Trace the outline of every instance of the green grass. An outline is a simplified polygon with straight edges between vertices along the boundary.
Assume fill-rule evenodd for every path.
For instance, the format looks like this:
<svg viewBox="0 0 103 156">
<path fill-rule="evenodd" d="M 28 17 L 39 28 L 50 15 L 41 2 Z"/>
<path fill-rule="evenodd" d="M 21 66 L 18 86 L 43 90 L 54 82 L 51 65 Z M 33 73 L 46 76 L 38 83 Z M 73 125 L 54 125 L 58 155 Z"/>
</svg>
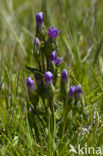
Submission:
<svg viewBox="0 0 103 156">
<path fill-rule="evenodd" d="M 66 67 L 68 70 L 70 85 L 81 83 L 83 88 L 85 103 L 90 113 L 82 123 L 78 118 L 71 122 L 78 127 L 76 131 L 67 131 L 62 138 L 57 137 L 58 127 L 56 130 L 55 139 L 53 139 L 50 133 L 48 125 L 44 131 L 37 117 L 34 118 L 34 124 L 38 124 L 38 132 L 40 136 L 40 143 L 37 142 L 35 136 L 35 132 L 32 133 L 28 122 L 27 102 L 28 100 L 28 92 L 25 83 L 28 73 L 25 67 L 27 64 L 36 68 L 37 66 L 33 57 L 32 51 L 36 25 L 35 20 L 35 14 L 42 10 L 45 12 L 45 6 L 41 0 L 1 0 L 0 3 L 0 155 L 17 156 L 62 156 L 77 155 L 73 153 L 69 153 L 70 147 L 70 143 L 76 150 L 79 143 L 82 147 L 86 142 L 89 147 L 102 147 L 103 143 L 103 52 L 102 54 L 103 48 L 103 0 L 84 0 L 86 1 L 80 0 L 57 0 L 47 1 L 45 19 L 46 27 L 53 26 L 61 30 L 59 37 L 57 38 L 58 42 L 58 55 L 64 57 L 64 62 L 63 67 Z M 58 118 L 58 112 L 60 113 L 59 107 L 56 112 Z M 57 85 L 59 87 L 59 81 Z"/>
</svg>

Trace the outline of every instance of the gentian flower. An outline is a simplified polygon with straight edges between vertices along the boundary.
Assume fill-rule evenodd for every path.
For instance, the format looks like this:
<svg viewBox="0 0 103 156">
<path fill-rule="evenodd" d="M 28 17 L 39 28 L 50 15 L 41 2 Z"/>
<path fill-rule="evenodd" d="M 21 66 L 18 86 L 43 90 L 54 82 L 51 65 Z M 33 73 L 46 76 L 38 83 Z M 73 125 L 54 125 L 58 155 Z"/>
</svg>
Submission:
<svg viewBox="0 0 103 156">
<path fill-rule="evenodd" d="M 32 93 L 35 89 L 35 85 L 33 80 L 29 77 L 28 77 L 26 81 L 26 85 L 28 89 L 28 91 L 31 95 Z"/>
<path fill-rule="evenodd" d="M 44 76 L 45 86 L 45 90 L 44 91 L 46 99 L 47 97 L 50 101 L 50 98 L 52 101 L 55 91 L 55 89 L 53 85 L 53 75 L 50 71 L 46 71 L 48 72 L 45 72 Z"/>
<path fill-rule="evenodd" d="M 40 41 L 39 41 L 38 37 L 35 37 L 34 44 L 35 46 L 39 46 L 40 45 Z"/>
<path fill-rule="evenodd" d="M 45 84 L 47 85 L 53 82 L 53 75 L 50 71 L 46 71 L 48 72 L 45 72 L 44 76 Z"/>
<path fill-rule="evenodd" d="M 63 82 L 69 81 L 68 80 L 68 74 L 66 70 L 64 68 L 62 71 L 61 78 Z"/>
<path fill-rule="evenodd" d="M 51 63 L 53 61 L 56 66 L 60 64 L 59 63 L 63 60 L 63 57 L 60 58 L 58 57 L 57 56 L 56 50 L 55 50 L 51 53 L 49 63 Z"/>
<path fill-rule="evenodd" d="M 60 57 L 57 57 L 55 63 L 55 65 L 59 65 L 59 64 L 63 59 L 63 57 L 59 58 Z"/>
<path fill-rule="evenodd" d="M 42 78 L 38 77 L 40 76 L 35 75 L 35 77 L 37 85 L 38 87 L 42 82 Z"/>
<path fill-rule="evenodd" d="M 48 35 L 50 40 L 52 41 L 56 41 L 55 40 L 60 32 L 60 29 L 55 29 L 55 28 L 51 26 L 48 31 Z"/>
<path fill-rule="evenodd" d="M 78 99 L 80 96 L 81 95 L 83 95 L 82 86 L 79 84 L 78 83 L 76 90 L 76 95 Z"/>
<path fill-rule="evenodd" d="M 39 29 L 41 29 L 44 25 L 44 19 L 43 12 L 39 12 L 41 13 L 37 13 L 36 16 L 36 23 Z"/>
<path fill-rule="evenodd" d="M 74 87 L 76 86 L 71 86 L 69 90 L 68 97 L 68 99 L 70 99 L 74 97 L 76 88 Z"/>
<path fill-rule="evenodd" d="M 55 50 L 51 53 L 50 58 L 51 62 L 52 61 L 56 60 L 57 56 L 56 50 Z"/>
</svg>

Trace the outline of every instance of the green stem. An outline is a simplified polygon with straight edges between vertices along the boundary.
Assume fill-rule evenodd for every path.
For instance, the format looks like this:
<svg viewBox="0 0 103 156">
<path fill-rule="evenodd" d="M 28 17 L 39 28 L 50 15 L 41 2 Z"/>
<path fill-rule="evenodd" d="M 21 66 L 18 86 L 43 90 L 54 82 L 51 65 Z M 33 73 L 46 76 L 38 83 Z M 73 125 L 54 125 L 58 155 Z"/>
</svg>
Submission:
<svg viewBox="0 0 103 156">
<path fill-rule="evenodd" d="M 50 111 L 51 111 L 50 124 L 51 128 L 50 126 L 51 134 L 54 135 L 54 109 L 53 100 L 50 100 L 49 103 Z"/>
<path fill-rule="evenodd" d="M 41 71 L 41 66 L 40 59 L 38 62 L 39 66 L 39 70 Z"/>
<path fill-rule="evenodd" d="M 45 56 L 42 55 L 41 59 L 42 57 L 42 71 L 45 72 Z"/>
<path fill-rule="evenodd" d="M 64 103 L 63 112 L 63 123 L 62 136 L 63 138 L 65 131 L 66 127 L 66 123 L 67 113 L 68 112 L 67 109 L 67 100 L 64 99 Z"/>
</svg>

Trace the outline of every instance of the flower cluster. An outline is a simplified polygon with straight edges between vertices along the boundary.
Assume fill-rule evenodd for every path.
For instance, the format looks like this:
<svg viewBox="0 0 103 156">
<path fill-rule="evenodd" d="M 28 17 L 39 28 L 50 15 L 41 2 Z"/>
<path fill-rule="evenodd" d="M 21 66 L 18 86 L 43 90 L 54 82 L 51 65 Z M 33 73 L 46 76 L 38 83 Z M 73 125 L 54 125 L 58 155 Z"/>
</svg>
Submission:
<svg viewBox="0 0 103 156">
<path fill-rule="evenodd" d="M 59 58 L 58 55 L 57 41 L 56 39 L 60 32 L 60 29 L 55 29 L 55 28 L 51 26 L 47 31 L 45 26 L 44 23 L 44 17 L 42 12 L 36 14 L 36 36 L 34 40 L 34 43 L 33 54 L 38 65 L 38 69 L 28 67 L 27 69 L 29 69 L 33 74 L 34 80 L 33 80 L 29 77 L 27 78 L 26 83 L 27 89 L 28 87 L 29 98 L 37 111 L 39 108 L 37 110 L 38 104 L 39 100 L 42 101 L 42 111 L 45 111 L 45 107 L 46 108 L 50 109 L 51 113 L 50 117 L 51 127 L 51 132 L 53 132 L 54 127 L 54 108 L 56 108 L 55 100 L 56 98 L 62 102 L 63 104 L 64 113 L 64 118 L 67 113 L 68 109 L 68 105 L 73 101 L 74 97 L 76 97 L 75 99 L 78 101 L 83 93 L 81 84 L 76 86 L 78 87 L 72 86 L 69 89 L 69 79 L 67 70 L 62 68 L 61 64 L 63 64 L 63 57 Z M 59 97 L 57 90 L 57 86 L 60 87 L 59 92 Z M 59 81 L 60 85 L 56 85 Z M 45 122 L 45 124 L 47 120 L 46 118 Z M 57 75 L 61 75 L 60 77 Z M 47 117 L 48 116 L 44 117 L 47 118 Z"/>
<path fill-rule="evenodd" d="M 51 54 L 49 60 L 50 65 L 52 61 L 53 61 L 56 66 L 60 64 L 60 63 L 63 59 L 63 57 L 59 58 L 58 56 L 57 58 L 57 53 L 55 49 Z"/>
<path fill-rule="evenodd" d="M 68 99 L 72 99 L 76 94 L 77 99 L 78 97 L 79 99 L 80 95 L 83 95 L 82 87 L 79 83 L 77 86 L 78 87 L 72 86 L 70 87 L 68 95 Z"/>
</svg>

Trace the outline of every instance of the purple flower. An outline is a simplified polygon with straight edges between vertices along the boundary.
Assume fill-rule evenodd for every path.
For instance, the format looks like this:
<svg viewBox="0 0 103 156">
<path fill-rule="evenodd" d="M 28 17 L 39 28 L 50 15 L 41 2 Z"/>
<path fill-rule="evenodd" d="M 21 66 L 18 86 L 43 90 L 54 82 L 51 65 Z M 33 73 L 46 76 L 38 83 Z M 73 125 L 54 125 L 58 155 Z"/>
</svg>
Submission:
<svg viewBox="0 0 103 156">
<path fill-rule="evenodd" d="M 63 59 L 63 57 L 59 58 L 58 56 L 55 62 L 55 65 L 59 65 L 59 64 Z"/>
<path fill-rule="evenodd" d="M 62 80 L 63 81 L 67 81 L 68 79 L 68 74 L 66 70 L 64 69 L 63 68 L 61 76 Z"/>
<path fill-rule="evenodd" d="M 63 57 L 60 58 L 58 57 L 57 56 L 56 50 L 55 50 L 51 53 L 49 63 L 51 63 L 53 61 L 56 66 L 60 64 L 59 63 L 63 60 Z"/>
<path fill-rule="evenodd" d="M 40 41 L 39 41 L 38 37 L 35 37 L 34 44 L 35 46 L 39 46 L 40 45 Z"/>
<path fill-rule="evenodd" d="M 56 50 L 55 50 L 51 53 L 50 58 L 51 62 L 52 61 L 56 60 L 57 56 Z"/>
<path fill-rule="evenodd" d="M 79 96 L 80 96 L 81 93 L 83 96 L 82 86 L 79 84 L 78 84 L 76 90 L 76 95 Z"/>
<path fill-rule="evenodd" d="M 60 29 L 55 29 L 55 28 L 51 26 L 48 31 L 48 35 L 51 40 L 54 41 L 57 37 L 60 32 Z"/>
<path fill-rule="evenodd" d="M 69 90 L 68 97 L 68 99 L 70 99 L 74 97 L 76 88 L 74 87 L 76 86 L 71 86 Z"/>
<path fill-rule="evenodd" d="M 26 83 L 28 90 L 30 94 L 35 90 L 35 85 L 33 80 L 29 77 L 27 77 Z"/>
<path fill-rule="evenodd" d="M 36 16 L 36 23 L 40 30 L 43 26 L 44 24 L 44 19 L 43 12 L 39 12 L 41 13 L 37 13 Z"/>
<path fill-rule="evenodd" d="M 39 76 L 35 75 L 35 79 L 36 79 L 37 86 L 41 84 L 42 82 L 42 80 Z"/>
<path fill-rule="evenodd" d="M 53 82 L 53 75 L 50 71 L 46 71 L 48 72 L 45 72 L 44 76 L 45 84 L 48 84 Z"/>
</svg>

